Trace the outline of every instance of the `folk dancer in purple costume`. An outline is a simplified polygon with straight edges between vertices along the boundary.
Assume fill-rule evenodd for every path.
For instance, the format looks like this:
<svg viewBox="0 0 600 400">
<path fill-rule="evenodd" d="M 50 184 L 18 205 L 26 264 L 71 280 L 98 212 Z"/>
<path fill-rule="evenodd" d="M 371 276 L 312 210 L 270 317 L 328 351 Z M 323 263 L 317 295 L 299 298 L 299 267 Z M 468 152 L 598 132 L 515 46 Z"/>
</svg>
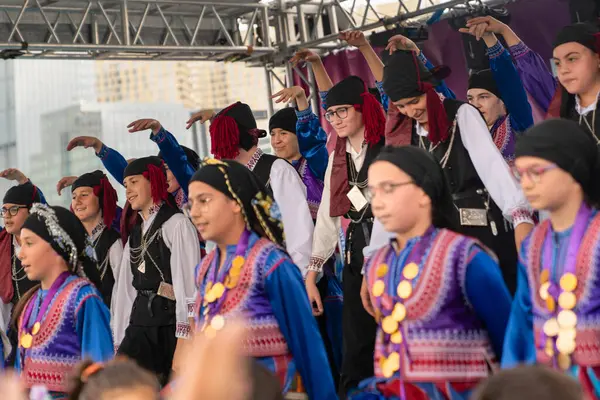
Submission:
<svg viewBox="0 0 600 400">
<path fill-rule="evenodd" d="M 120 234 L 111 226 L 117 214 L 117 194 L 103 171 L 98 170 L 93 172 L 84 174 L 77 178 L 71 186 L 72 192 L 71 210 L 80 220 L 86 229 L 98 258 L 100 279 L 98 288 L 102 294 L 105 303 L 110 309 L 113 290 L 115 286 L 115 278 L 119 276 L 118 272 L 122 261 L 123 247 Z"/>
<path fill-rule="evenodd" d="M 562 370 L 576 378 L 590 398 L 600 399 L 600 279 L 598 273 L 600 238 L 600 215 L 597 210 L 600 192 L 597 180 L 600 173 L 600 162 L 594 138 L 574 121 L 553 119 L 546 121 L 532 128 L 517 142 L 515 172 L 528 199 L 535 209 L 548 211 L 549 218 L 536 227 L 525 241 L 521 249 L 518 270 L 518 288 L 513 305 L 508 327 L 502 362 L 502 367 L 509 368 L 519 363 L 540 363 Z"/>
<path fill-rule="evenodd" d="M 365 281 L 370 293 L 362 298 L 365 308 L 375 316 L 378 323 L 374 362 L 376 376 L 361 382 L 359 390 L 351 395 L 351 399 L 401 399 L 414 400 L 437 399 L 468 399 L 472 389 L 495 370 L 500 356 L 510 309 L 511 299 L 494 255 L 476 240 L 455 232 L 458 223 L 448 184 L 437 161 L 424 150 L 410 146 L 384 148 L 369 168 L 369 196 L 373 212 L 387 232 L 395 232 L 395 238 L 371 257 L 365 265 Z"/>
<path fill-rule="evenodd" d="M 313 220 L 316 223 L 318 208 L 321 202 L 324 186 L 324 177 L 329 155 L 326 148 L 327 140 L 327 135 L 321 126 L 319 119 L 311 110 L 303 88 L 297 87 L 283 89 L 272 97 L 277 98 L 276 103 L 295 101 L 296 107 L 283 108 L 274 114 L 269 121 L 269 128 L 272 146 L 277 156 L 288 160 L 296 169 L 300 175 L 307 189 L 307 199 Z M 336 252 L 323 267 L 323 277 L 316 283 L 323 302 L 323 314 L 316 316 L 327 352 L 335 383 L 338 383 L 342 357 L 342 315 L 343 295 L 341 285 L 336 275 Z"/>
<path fill-rule="evenodd" d="M 167 177 L 163 161 L 155 156 L 137 159 L 128 164 L 124 172 L 127 200 L 139 215 L 125 246 L 119 276 L 116 281 L 113 321 L 115 340 L 119 353 L 135 360 L 141 366 L 155 373 L 162 384 L 166 384 L 173 368 L 177 368 L 191 330 L 190 320 L 193 316 L 194 290 L 194 268 L 200 261 L 200 249 L 197 232 L 191 222 L 185 217 L 168 191 Z"/>
<path fill-rule="evenodd" d="M 80 277 L 84 270 L 97 269 L 97 261 L 84 227 L 77 217 L 68 210 L 61 207 L 51 207 L 37 203 L 33 205 L 21 231 L 21 249 L 18 256 L 29 280 L 41 282 L 25 294 L 15 307 L 13 321 L 18 327 L 19 340 L 16 367 L 26 388 L 41 385 L 50 390 L 53 398 L 66 398 L 70 375 L 77 364 L 86 358 L 101 362 L 111 359 L 114 353 L 113 341 L 110 326 L 110 314 L 98 290 L 86 279 Z"/>
<path fill-rule="evenodd" d="M 222 328 L 229 318 L 244 317 L 248 325 L 248 335 L 243 344 L 245 352 L 267 368 L 279 378 L 283 392 L 287 392 L 298 369 L 310 399 L 337 399 L 335 391 L 323 343 L 309 304 L 300 271 L 285 251 L 284 235 L 278 207 L 256 176 L 243 165 L 231 160 L 207 160 L 192 179 L 189 187 L 190 199 L 189 214 L 200 233 L 218 246 L 201 262 L 197 272 L 197 328 L 208 336 Z"/>
</svg>

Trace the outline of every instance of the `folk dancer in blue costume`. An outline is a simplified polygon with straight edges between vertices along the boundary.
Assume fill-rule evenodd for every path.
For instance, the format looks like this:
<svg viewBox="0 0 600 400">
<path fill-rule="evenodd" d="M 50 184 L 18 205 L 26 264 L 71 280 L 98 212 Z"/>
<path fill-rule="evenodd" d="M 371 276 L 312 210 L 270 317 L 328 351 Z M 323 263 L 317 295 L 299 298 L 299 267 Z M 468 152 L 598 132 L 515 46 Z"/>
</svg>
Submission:
<svg viewBox="0 0 600 400">
<path fill-rule="evenodd" d="M 523 244 L 520 253 L 518 288 L 513 305 L 508 327 L 502 362 L 502 367 L 509 368 L 519 363 L 535 363 L 544 364 L 564 371 L 577 379 L 590 399 L 600 399 L 600 279 L 598 273 L 600 238 L 600 215 L 597 211 L 600 189 L 597 179 L 600 174 L 600 161 L 592 135 L 574 121 L 554 119 L 546 121 L 530 129 L 517 142 L 515 172 L 528 199 L 535 209 L 548 211 L 549 218 L 536 227 Z"/>
<path fill-rule="evenodd" d="M 328 161 L 327 142 L 327 135 L 322 128 L 318 118 L 311 110 L 304 90 L 300 87 L 285 88 L 273 96 L 277 103 L 295 101 L 296 108 L 288 107 L 281 109 L 270 118 L 269 125 L 271 144 L 277 156 L 288 160 L 296 169 L 300 175 L 307 189 L 307 199 L 313 220 L 316 222 L 318 208 L 321 202 L 324 185 L 323 180 Z M 343 297 L 341 285 L 336 275 L 336 257 L 332 256 L 324 266 L 323 271 L 323 277 L 316 283 L 323 302 L 323 313 L 316 316 L 327 353 L 335 383 L 339 382 L 339 373 L 342 357 L 342 311 Z"/>
<path fill-rule="evenodd" d="M 100 278 L 100 284 L 98 288 L 102 294 L 105 304 L 112 309 L 111 304 L 112 297 L 115 286 L 115 280 L 118 276 L 123 254 L 123 245 L 119 232 L 111 226 L 117 214 L 117 194 L 106 176 L 102 171 L 98 170 L 90 173 L 83 174 L 74 181 L 71 187 L 72 193 L 71 210 L 80 220 L 86 229 L 98 258 Z"/>
<path fill-rule="evenodd" d="M 191 124 L 196 121 L 205 122 L 210 119 L 211 152 L 216 159 L 234 159 L 238 162 L 243 164 L 254 173 L 279 205 L 286 234 L 287 252 L 305 277 L 311 253 L 314 225 L 307 200 L 307 189 L 296 170 L 284 159 L 263 152 L 257 145 L 260 138 L 266 137 L 266 131 L 258 128 L 251 108 L 245 103 L 235 102 L 211 117 L 210 111 L 207 116 L 202 111 L 195 114 L 187 124 Z"/>
<path fill-rule="evenodd" d="M 137 159 L 129 163 L 124 173 L 127 199 L 139 216 L 125 246 L 115 293 L 113 325 L 115 340 L 119 353 L 137 361 L 141 366 L 157 374 L 162 385 L 167 382 L 173 368 L 177 367 L 191 330 L 190 318 L 193 318 L 194 288 L 194 268 L 200 261 L 200 251 L 197 233 L 190 221 L 184 216 L 167 190 L 166 174 L 163 161 L 156 156 Z"/>
<path fill-rule="evenodd" d="M 15 181 L 19 184 L 8 189 L 4 195 L 1 213 L 5 229 L 0 230 L 0 297 L 1 301 L 0 324 L 0 330 L 6 333 L 10 341 L 10 346 L 5 346 L 5 349 L 12 349 L 11 354 L 5 359 L 7 366 L 14 366 L 15 352 L 18 344 L 17 331 L 10 323 L 13 306 L 19 301 L 26 292 L 34 286 L 35 282 L 29 280 L 18 257 L 21 246 L 20 234 L 23 224 L 29 215 L 29 210 L 34 203 L 46 203 L 45 199 L 41 190 L 35 185 L 18 169 L 11 168 L 0 172 L 0 177 Z"/>
<path fill-rule="evenodd" d="M 510 312 L 511 299 L 494 255 L 476 240 L 454 232 L 458 225 L 450 191 L 442 169 L 434 158 L 422 149 L 410 146 L 384 148 L 369 168 L 369 196 L 373 213 L 387 231 L 395 233 L 395 238 L 371 257 L 365 265 L 365 280 L 370 293 L 363 301 L 378 322 L 374 362 L 376 376 L 361 382 L 360 389 L 350 395 L 351 399 L 391 399 L 414 400 L 437 399 L 466 400 L 475 386 L 495 369 L 501 354 L 506 326 Z"/>
<path fill-rule="evenodd" d="M 284 235 L 278 207 L 257 177 L 243 165 L 231 160 L 215 160 L 207 159 L 192 179 L 189 187 L 190 199 L 189 214 L 203 237 L 215 243 L 217 247 L 208 254 L 197 269 L 197 328 L 206 335 L 213 335 L 232 318 L 244 317 L 248 325 L 248 335 L 242 344 L 245 352 L 270 370 L 279 380 L 284 393 L 288 391 L 296 371 L 299 371 L 310 399 L 337 399 L 325 352 L 315 320 L 312 315 L 300 271 L 285 251 Z"/>
<path fill-rule="evenodd" d="M 54 398 L 66 398 L 70 376 L 75 366 L 86 357 L 99 362 L 113 358 L 114 350 L 110 324 L 110 314 L 98 290 L 86 279 L 81 278 L 83 271 L 97 269 L 97 261 L 84 227 L 74 214 L 62 207 L 51 207 L 37 203 L 33 205 L 21 231 L 21 249 L 18 255 L 29 280 L 41 282 L 26 293 L 15 307 L 13 321 L 18 327 L 19 340 L 16 367 L 26 388 L 38 385 L 46 386 Z"/>
</svg>

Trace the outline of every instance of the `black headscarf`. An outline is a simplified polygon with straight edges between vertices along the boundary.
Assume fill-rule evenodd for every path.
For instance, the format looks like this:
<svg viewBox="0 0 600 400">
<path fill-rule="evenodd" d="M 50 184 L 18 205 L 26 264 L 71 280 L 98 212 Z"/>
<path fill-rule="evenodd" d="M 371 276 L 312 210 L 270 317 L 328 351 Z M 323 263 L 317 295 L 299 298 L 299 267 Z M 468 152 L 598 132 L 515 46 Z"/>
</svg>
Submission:
<svg viewBox="0 0 600 400">
<path fill-rule="evenodd" d="M 357 76 L 349 76 L 332 87 L 327 93 L 325 100 L 325 104 L 326 108 L 341 105 L 350 104 L 348 105 L 362 104 L 363 100 L 361 96 L 365 91 L 368 91 L 363 80 Z"/>
<path fill-rule="evenodd" d="M 75 215 L 65 208 L 57 206 L 52 207 L 38 203 L 31 207 L 30 214 L 24 223 L 23 228 L 31 231 L 50 244 L 53 249 L 65 260 L 70 271 L 88 279 L 99 288 L 101 284 L 96 255 L 83 224 Z"/>
<path fill-rule="evenodd" d="M 435 227 L 440 228 L 444 228 L 456 231 L 458 227 L 458 216 L 454 207 L 451 193 L 448 184 L 441 167 L 431 154 L 420 148 L 413 146 L 386 146 L 381 151 L 374 162 L 381 161 L 386 161 L 391 163 L 411 177 L 415 184 L 421 188 L 428 195 L 431 200 L 432 208 L 432 222 Z"/>
<path fill-rule="evenodd" d="M 202 182 L 221 192 L 231 199 L 236 201 L 242 209 L 247 228 L 285 248 L 285 240 L 280 211 L 278 206 L 268 193 L 265 187 L 258 179 L 255 174 L 242 164 L 232 160 L 225 160 L 205 159 L 201 164 L 200 168 L 193 176 L 189 183 L 197 181 Z"/>
<path fill-rule="evenodd" d="M 481 71 L 475 72 L 470 75 L 468 85 L 468 89 L 481 89 L 486 90 L 493 94 L 498 98 L 502 99 L 501 95 L 491 70 L 487 69 Z"/>
<path fill-rule="evenodd" d="M 589 23 L 575 23 L 564 27 L 558 34 L 553 44 L 553 49 L 565 43 L 576 42 L 588 48 L 595 53 L 600 53 L 598 34 L 598 28 Z"/>
<path fill-rule="evenodd" d="M 271 132 L 277 128 L 296 134 L 297 115 L 295 109 L 291 107 L 287 107 L 278 111 L 270 118 L 269 123 L 269 132 Z"/>
<path fill-rule="evenodd" d="M 187 160 L 192 166 L 194 170 L 197 170 L 201 160 L 200 159 L 199 155 L 193 150 L 185 146 L 180 145 L 180 146 L 183 150 L 186 156 Z M 164 158 L 161 150 L 158 154 L 158 157 L 164 160 Z"/>
<path fill-rule="evenodd" d="M 30 206 L 34 203 L 41 203 L 41 198 L 40 193 L 38 188 L 29 181 L 23 184 L 11 187 L 5 194 L 3 200 L 3 204 L 13 204 L 26 206 Z"/>
<path fill-rule="evenodd" d="M 72 192 L 81 187 L 89 187 L 93 189 L 93 194 L 99 198 L 99 204 L 103 214 L 103 223 L 109 227 L 112 225 L 113 221 L 117 214 L 117 204 L 118 198 L 117 193 L 110 183 L 107 176 L 101 170 L 97 170 L 93 172 L 81 175 L 72 185 Z"/>
<path fill-rule="evenodd" d="M 553 163 L 571 175 L 579 183 L 590 202 L 597 205 L 600 201 L 600 185 L 597 180 L 600 175 L 600 158 L 595 140 L 574 121 L 563 119 L 551 119 L 536 125 L 529 129 L 517 141 L 515 151 L 517 157 L 530 156 L 544 159 Z"/>
</svg>

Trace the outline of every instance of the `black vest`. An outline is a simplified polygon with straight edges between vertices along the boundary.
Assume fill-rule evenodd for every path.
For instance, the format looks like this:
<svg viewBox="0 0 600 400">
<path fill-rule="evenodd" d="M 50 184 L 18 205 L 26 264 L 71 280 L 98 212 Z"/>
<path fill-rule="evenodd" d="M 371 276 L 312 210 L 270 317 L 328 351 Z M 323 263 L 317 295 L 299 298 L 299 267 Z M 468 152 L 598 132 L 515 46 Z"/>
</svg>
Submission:
<svg viewBox="0 0 600 400">
<path fill-rule="evenodd" d="M 110 249 L 115 242 L 121 238 L 120 234 L 115 230 L 108 227 L 104 229 L 95 246 L 96 255 L 98 259 L 98 266 L 100 269 L 101 287 L 99 289 L 106 305 L 110 308 L 111 304 L 112 292 L 114 286 L 115 280 L 112 267 L 115 267 L 110 264 L 109 255 Z"/>
<path fill-rule="evenodd" d="M 575 108 L 575 100 L 573 100 L 571 105 L 568 109 L 568 115 L 565 117 L 579 124 L 582 129 L 586 132 L 591 135 L 596 143 L 600 138 L 600 115 L 596 115 L 597 112 L 600 111 L 600 99 L 596 105 L 596 113 L 593 111 L 584 116 L 580 116 L 580 115 Z M 595 129 L 595 134 L 590 128 L 591 127 Z"/>
<path fill-rule="evenodd" d="M 275 161 L 279 159 L 278 157 L 268 154 L 262 154 L 256 164 L 252 172 L 258 177 L 259 181 L 263 183 L 271 196 L 273 195 L 272 190 L 270 183 L 270 174 L 272 166 Z"/>
<path fill-rule="evenodd" d="M 374 145 L 368 146 L 364 162 L 359 172 L 358 170 L 357 181 L 360 182 L 366 182 L 368 177 L 368 168 L 384 146 L 385 144 L 385 137 L 380 142 Z M 367 210 L 354 210 L 353 207 L 343 216 L 353 221 L 370 220 L 373 216 L 370 203 L 366 205 Z M 351 178 L 356 174 L 355 166 L 350 153 L 346 152 L 346 162 L 350 191 L 355 185 Z"/>
<path fill-rule="evenodd" d="M 439 163 L 448 150 L 451 142 L 453 143 L 447 163 L 443 170 L 453 195 L 484 188 L 483 184 L 471 160 L 469 153 L 462 143 L 460 129 L 457 123 L 454 134 L 454 139 L 452 140 L 452 132 L 449 136 L 447 140 L 441 143 L 431 152 L 434 157 Z M 454 123 L 458 109 L 466 103 L 451 99 L 445 99 L 443 103 L 451 125 L 451 131 Z M 420 138 L 415 129 L 414 123 L 411 143 L 416 146 L 420 145 Z M 421 139 L 429 152 L 430 143 L 426 138 Z"/>
<path fill-rule="evenodd" d="M 175 311 L 175 301 L 170 300 L 163 297 L 150 294 L 156 293 L 162 280 L 161 272 L 166 283 L 172 284 L 172 279 L 170 263 L 171 252 L 165 243 L 161 233 L 158 233 L 153 242 L 148 244 L 148 249 L 144 256 L 145 272 L 143 273 L 138 270 L 141 260 L 134 263 L 135 258 L 139 258 L 139 252 L 130 255 L 133 278 L 133 286 L 138 291 L 138 295 L 135 299 L 130 321 L 132 325 L 147 326 L 161 326 L 175 324 L 176 320 Z M 157 231 L 162 232 L 162 226 L 174 215 L 181 212 L 177 209 L 163 205 L 156 216 L 149 230 L 143 236 L 148 241 Z M 139 220 L 133 228 L 129 237 L 130 249 L 140 247 L 142 242 L 142 229 Z M 159 268 L 161 273 L 156 269 Z"/>
<path fill-rule="evenodd" d="M 15 249 L 13 245 L 11 245 L 11 266 L 13 265 L 13 259 L 14 261 L 14 268 L 11 269 L 12 283 L 14 292 L 10 303 L 16 304 L 26 292 L 37 284 L 38 282 L 34 281 L 30 281 L 27 277 L 24 270 L 22 270 L 22 266 L 21 262 L 17 257 L 13 258 L 15 255 Z"/>
</svg>

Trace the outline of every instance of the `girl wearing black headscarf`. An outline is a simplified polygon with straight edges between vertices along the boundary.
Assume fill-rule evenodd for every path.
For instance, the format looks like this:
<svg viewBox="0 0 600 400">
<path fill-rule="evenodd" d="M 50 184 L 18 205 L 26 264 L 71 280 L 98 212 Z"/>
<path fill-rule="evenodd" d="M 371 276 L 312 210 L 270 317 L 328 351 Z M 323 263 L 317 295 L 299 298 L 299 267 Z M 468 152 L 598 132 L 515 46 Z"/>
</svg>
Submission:
<svg viewBox="0 0 600 400">
<path fill-rule="evenodd" d="M 520 252 L 519 281 L 504 347 L 503 366 L 509 368 L 521 363 L 540 363 L 559 368 L 574 376 L 591 398 L 599 398 L 600 354 L 597 350 L 600 346 L 598 322 L 600 315 L 598 276 L 599 260 L 597 256 L 600 246 L 600 215 L 597 210 L 600 194 L 598 179 L 600 175 L 600 161 L 594 139 L 575 121 L 554 119 L 546 121 L 532 128 L 517 142 L 515 172 L 527 197 L 535 209 L 548 212 L 549 218 L 536 227 L 525 241 Z"/>
<path fill-rule="evenodd" d="M 387 398 L 466 400 L 475 386 L 489 375 L 501 354 L 505 330 L 511 306 L 511 300 L 494 255 L 476 240 L 453 232 L 458 225 L 450 191 L 443 172 L 435 159 L 422 149 L 410 146 L 384 148 L 369 169 L 369 198 L 374 214 L 387 231 L 396 234 L 390 244 L 378 250 L 366 263 L 362 296 L 366 308 L 371 310 L 379 325 L 375 349 L 375 377 L 362 382 L 358 391 L 349 397 L 353 399 Z"/>
<path fill-rule="evenodd" d="M 93 172 L 81 175 L 72 185 L 72 194 L 71 209 L 83 224 L 89 236 L 98 259 L 100 279 L 100 284 L 98 288 L 101 292 L 106 305 L 110 308 L 114 285 L 122 259 L 123 251 L 123 244 L 119 232 L 111 227 L 117 211 L 117 194 L 106 176 L 102 171 L 98 170 Z"/>
<path fill-rule="evenodd" d="M 404 117 L 404 121 L 400 124 L 403 128 L 393 137 L 388 137 L 388 143 L 396 145 L 414 145 L 428 150 L 440 164 L 449 183 L 456 211 L 460 219 L 459 232 L 479 239 L 498 255 L 504 278 L 510 291 L 514 292 L 516 288 L 517 247 L 533 226 L 532 212 L 509 168 L 493 141 L 486 124 L 480 113 L 472 105 L 451 99 L 441 100 L 434 90 L 437 81 L 436 76 L 425 68 L 413 52 L 396 51 L 385 60 L 383 84 L 386 94 Z"/>
<path fill-rule="evenodd" d="M 22 247 L 18 255 L 29 279 L 41 283 L 27 292 L 15 308 L 12 321 L 18 328 L 19 340 L 16 365 L 27 388 L 37 385 L 46 386 L 56 397 L 68 391 L 68 378 L 73 368 L 84 358 L 88 357 L 96 361 L 104 361 L 112 358 L 114 353 L 109 310 L 103 303 L 100 293 L 88 280 L 78 277 L 84 275 L 84 271 L 97 270 L 97 263 L 94 250 L 91 246 L 82 223 L 67 209 L 60 207 L 51 207 L 37 203 L 33 205 L 21 231 Z"/>
<path fill-rule="evenodd" d="M 243 344 L 244 352 L 258 361 L 279 377 L 283 392 L 288 392 L 297 368 L 310 399 L 337 399 L 324 346 L 316 322 L 313 317 L 300 270 L 285 251 L 285 241 L 279 208 L 258 178 L 245 166 L 233 160 L 209 160 L 205 161 L 189 184 L 190 205 L 187 211 L 203 237 L 217 245 L 203 260 L 197 270 L 197 286 L 196 315 L 198 328 L 207 335 L 212 335 L 233 317 L 243 317 L 251 327 Z"/>
</svg>

